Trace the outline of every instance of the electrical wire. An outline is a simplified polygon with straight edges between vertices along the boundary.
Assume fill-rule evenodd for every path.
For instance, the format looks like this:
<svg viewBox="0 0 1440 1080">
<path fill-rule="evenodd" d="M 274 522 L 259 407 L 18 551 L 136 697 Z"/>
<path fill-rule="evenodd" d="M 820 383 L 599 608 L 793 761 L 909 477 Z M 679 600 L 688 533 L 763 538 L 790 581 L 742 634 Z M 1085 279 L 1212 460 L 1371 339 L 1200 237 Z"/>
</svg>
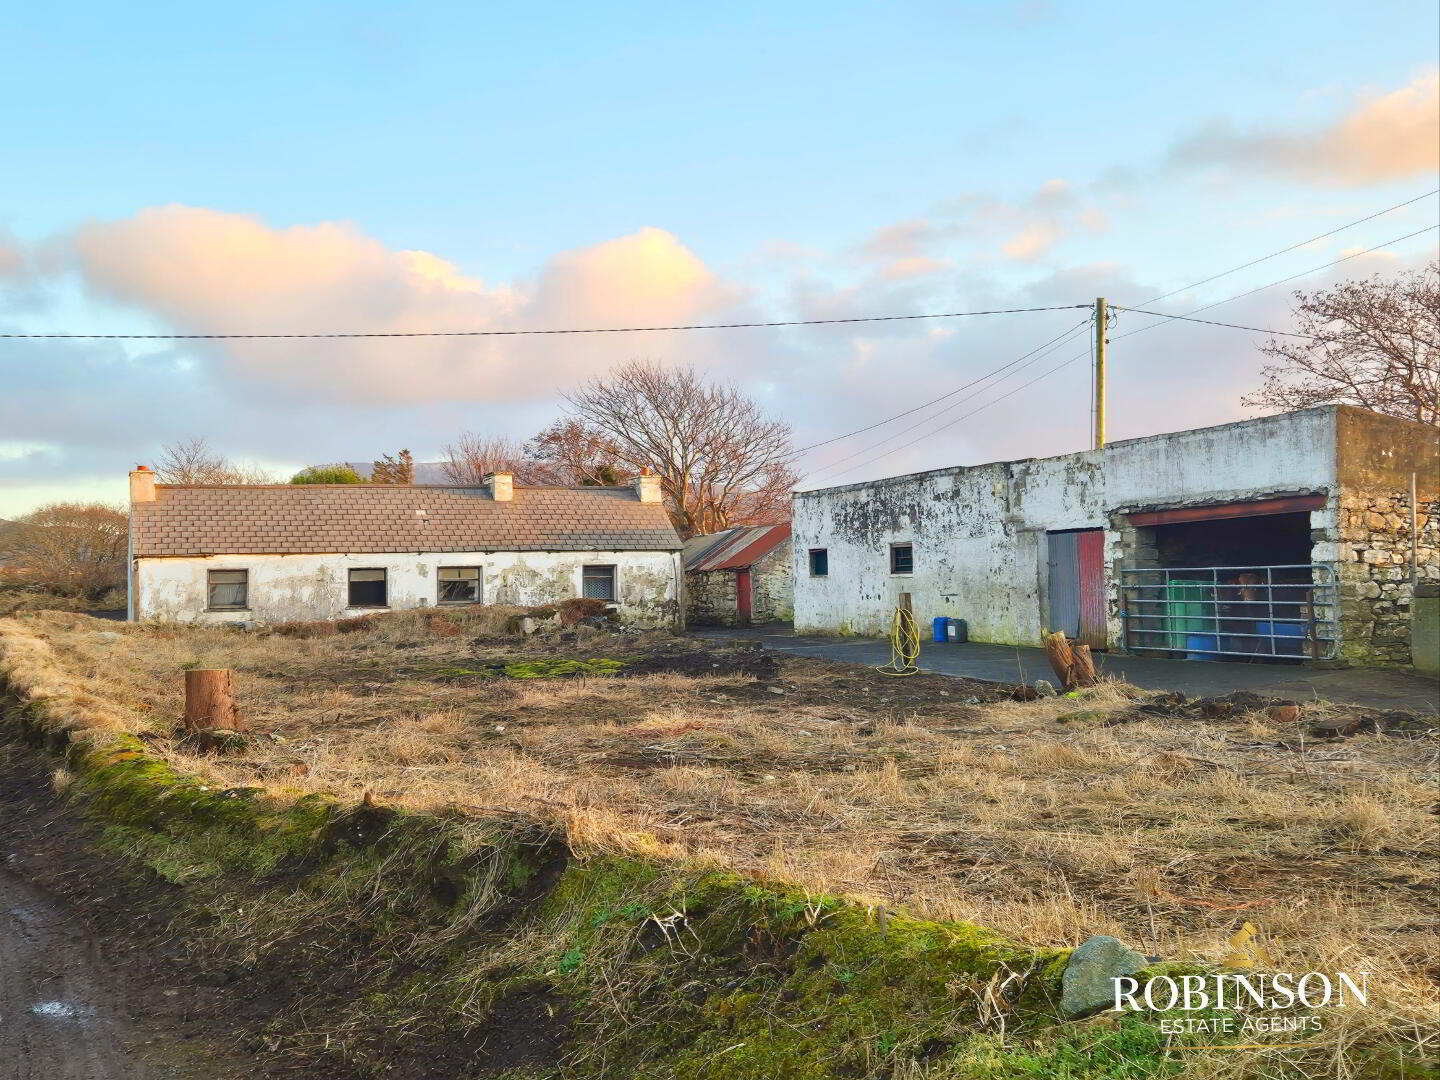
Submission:
<svg viewBox="0 0 1440 1080">
<path fill-rule="evenodd" d="M 1287 336 L 1307 339 L 1315 341 L 1326 341 L 1330 339 L 1314 335 L 1256 327 L 1212 320 L 1194 318 L 1186 315 L 1165 313 L 1117 305 L 1109 305 L 1110 309 L 1149 315 L 1164 319 L 1171 319 L 1281 336 Z"/>
<path fill-rule="evenodd" d="M 1090 324 L 1088 319 L 1071 327 L 1046 343 L 967 385 L 985 381 L 1009 368 L 1015 368 L 1002 377 L 1002 382 L 1049 355 Z M 811 475 L 818 476 L 830 473 L 845 463 L 882 446 L 914 430 L 920 425 L 934 420 L 972 399 L 973 395 L 954 402 L 931 415 L 910 425 L 903 430 L 857 450 L 814 471 Z M 896 450 L 890 450 L 879 456 L 887 456 Z M 897 450 L 913 444 L 908 442 Z"/>
<path fill-rule="evenodd" d="M 1327 238 L 1357 225 L 1384 215 L 1440 193 L 1440 187 L 1323 233 L 1300 242 L 1161 295 L 1140 302 L 1143 307 L 1192 289 L 1306 246 L 1319 240 Z"/>
<path fill-rule="evenodd" d="M 950 398 L 964 390 L 983 382 L 1018 363 L 1058 340 L 1058 337 L 1039 346 L 1035 349 L 975 379 L 944 394 L 906 410 L 866 426 L 798 449 L 794 452 L 797 456 L 815 449 L 877 428 Z M 1060 337 L 1071 332 L 1066 330 Z M 1090 305 L 1077 305 L 1077 307 L 1087 307 Z"/>
<path fill-rule="evenodd" d="M 424 331 L 402 332 L 352 332 L 169 334 L 0 333 L 0 339 L 165 340 L 387 339 L 391 338 L 482 337 L 627 333 L 811 326 L 939 319 L 1077 309 L 1088 305 L 1069 304 L 1035 307 L 919 314 L 717 324 L 590 328 L 568 328 L 512 330 Z"/>
</svg>

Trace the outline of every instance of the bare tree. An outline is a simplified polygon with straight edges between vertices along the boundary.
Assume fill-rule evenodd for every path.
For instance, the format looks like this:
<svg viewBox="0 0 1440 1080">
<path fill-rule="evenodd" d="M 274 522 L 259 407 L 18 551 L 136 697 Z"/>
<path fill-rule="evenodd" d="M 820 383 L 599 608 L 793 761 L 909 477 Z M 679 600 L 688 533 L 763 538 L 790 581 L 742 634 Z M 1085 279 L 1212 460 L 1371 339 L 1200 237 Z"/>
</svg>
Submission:
<svg viewBox="0 0 1440 1080">
<path fill-rule="evenodd" d="M 531 486 L 562 485 L 569 482 L 563 468 L 550 462 L 536 459 L 516 440 L 500 436 L 484 436 L 471 432 L 463 432 L 454 443 L 444 446 L 445 459 L 441 466 L 448 480 L 457 485 L 478 486 L 487 474 L 494 472 L 511 472 L 518 484 Z"/>
<path fill-rule="evenodd" d="M 128 515 L 113 506 L 95 503 L 58 503 L 44 506 L 18 519 L 4 534 L 4 552 L 8 578 L 68 595 L 92 596 L 124 584 L 128 533 Z"/>
<path fill-rule="evenodd" d="M 1428 267 L 1389 278 L 1379 277 L 1341 283 L 1331 289 L 1295 293 L 1296 330 L 1310 339 L 1270 340 L 1261 350 L 1277 363 L 1264 368 L 1265 385 L 1241 400 L 1247 407 L 1292 410 L 1333 403 L 1352 404 L 1395 417 L 1440 425 L 1440 264 L 1433 262 Z"/>
<path fill-rule="evenodd" d="M 414 484 L 414 465 L 412 453 L 407 449 L 403 449 L 394 455 L 386 454 L 374 462 L 372 467 L 371 482 L 377 484 Z"/>
<path fill-rule="evenodd" d="M 161 483 L 185 485 L 236 485 L 273 483 L 275 478 L 264 470 L 249 465 L 233 463 L 224 456 L 212 450 L 203 437 L 194 436 L 169 444 L 164 448 L 156 468 L 157 476 Z"/>
<path fill-rule="evenodd" d="M 574 486 L 613 486 L 627 482 L 637 472 L 620 464 L 621 452 L 615 441 L 598 430 L 575 418 L 561 418 L 531 439 L 527 446 L 527 454 L 555 471 L 559 478 L 557 482 Z"/>
<path fill-rule="evenodd" d="M 788 493 L 798 477 L 790 465 L 793 458 L 789 424 L 767 417 L 756 402 L 734 387 L 709 383 L 689 368 L 667 369 L 651 362 L 633 361 L 567 395 L 571 420 L 582 427 L 575 439 L 594 451 L 614 452 L 613 464 L 632 475 L 647 468 L 660 476 L 675 527 L 686 537 L 736 525 L 757 524 L 786 516 Z"/>
</svg>

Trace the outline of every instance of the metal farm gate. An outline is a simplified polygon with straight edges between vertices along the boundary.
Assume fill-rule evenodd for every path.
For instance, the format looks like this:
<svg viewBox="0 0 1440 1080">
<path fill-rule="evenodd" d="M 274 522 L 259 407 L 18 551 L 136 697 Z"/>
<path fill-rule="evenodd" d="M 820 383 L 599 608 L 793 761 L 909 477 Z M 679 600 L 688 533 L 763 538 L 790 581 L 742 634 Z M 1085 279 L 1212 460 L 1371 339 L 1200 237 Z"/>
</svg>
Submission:
<svg viewBox="0 0 1440 1080">
<path fill-rule="evenodd" d="M 1193 659 L 1217 659 L 1229 656 L 1323 660 L 1334 658 L 1336 649 L 1335 623 L 1338 599 L 1334 568 L 1323 564 L 1181 568 L 1129 568 L 1120 570 L 1125 643 L 1128 651 L 1178 651 Z"/>
</svg>

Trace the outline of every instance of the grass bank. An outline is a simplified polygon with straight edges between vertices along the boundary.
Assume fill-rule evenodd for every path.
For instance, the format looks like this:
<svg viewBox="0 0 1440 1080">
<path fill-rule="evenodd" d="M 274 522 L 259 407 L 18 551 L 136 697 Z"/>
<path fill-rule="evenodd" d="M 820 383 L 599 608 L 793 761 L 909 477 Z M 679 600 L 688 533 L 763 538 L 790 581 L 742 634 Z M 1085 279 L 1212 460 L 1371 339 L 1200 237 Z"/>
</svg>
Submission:
<svg viewBox="0 0 1440 1080">
<path fill-rule="evenodd" d="M 146 708 L 113 664 L 115 638 L 95 639 L 112 659 L 103 671 L 83 635 L 114 630 L 54 617 L 43 634 L 28 619 L 0 625 L 0 666 L 11 692 L 9 712 L 31 738 L 67 755 L 61 780 L 88 809 L 111 849 L 165 887 L 179 930 L 221 970 L 279 986 L 273 1017 L 254 1043 L 271 1060 L 307 1068 L 336 1062 L 362 1076 L 819 1078 L 1256 1076 L 1399 1075 L 1395 1048 L 1424 1039 L 1425 979 L 1380 988 L 1381 1007 L 1346 1017 L 1319 1051 L 1188 1054 L 1147 1015 L 1060 1024 L 1054 1009 L 1066 944 L 1032 940 L 821 886 L 728 858 L 718 846 L 687 846 L 623 804 L 604 801 L 592 775 L 589 800 L 528 795 L 514 749 L 460 738 L 454 701 L 447 722 L 404 732 L 411 756 L 438 745 L 458 776 L 479 771 L 474 798 L 440 797 L 429 779 L 421 797 L 404 800 L 404 765 L 359 778 L 389 758 L 343 725 L 356 759 L 346 782 L 326 783 L 329 764 L 297 774 L 261 756 L 195 760 L 174 749 L 163 699 Z M 892 720 L 875 729 L 911 757 L 866 759 L 864 782 L 846 790 L 871 797 L 883 782 L 887 813 L 871 816 L 886 839 L 908 813 L 914 830 L 932 819 L 915 792 L 938 792 L 964 771 L 954 759 L 936 774 L 934 732 Z M 536 694 L 576 722 L 605 692 L 594 679 L 540 687 L 514 680 L 440 678 L 428 686 L 474 694 Z M 821 750 L 772 743 L 754 792 L 826 759 L 843 776 L 834 735 Z M 231 634 L 233 666 L 288 664 L 283 677 L 303 688 L 304 651 L 269 654 L 266 640 Z M 192 653 L 225 649 L 225 636 L 154 637 L 158 630 L 124 630 L 153 666 L 169 641 Z M 992 725 L 1055 722 L 1073 702 L 988 705 Z M 1024 768 L 1077 769 L 1073 750 L 1073 719 L 1048 751 L 1038 751 Z M 455 657 L 427 642 L 384 654 L 418 671 Z M 752 714 L 728 736 L 761 739 L 764 727 Z M 625 683 L 654 698 L 670 675 Z M 700 679 L 700 694 L 739 696 L 732 677 L 728 690 Z M 315 726 L 263 748 L 323 737 Z M 576 746 L 551 731 L 553 760 Z M 658 735 L 651 720 L 647 746 L 703 729 Z M 794 675 L 776 696 L 804 699 Z M 694 791 L 695 777 L 682 773 L 668 789 Z M 732 814 L 746 794 L 739 790 L 718 804 Z M 917 741 L 931 755 L 912 773 Z M 1095 699 L 1090 712 L 1129 706 Z M 1188 771 L 1170 770 L 1171 785 L 1183 787 Z M 78 648 L 61 658 L 67 635 Z M 951 798 L 977 799 L 963 786 Z"/>
</svg>

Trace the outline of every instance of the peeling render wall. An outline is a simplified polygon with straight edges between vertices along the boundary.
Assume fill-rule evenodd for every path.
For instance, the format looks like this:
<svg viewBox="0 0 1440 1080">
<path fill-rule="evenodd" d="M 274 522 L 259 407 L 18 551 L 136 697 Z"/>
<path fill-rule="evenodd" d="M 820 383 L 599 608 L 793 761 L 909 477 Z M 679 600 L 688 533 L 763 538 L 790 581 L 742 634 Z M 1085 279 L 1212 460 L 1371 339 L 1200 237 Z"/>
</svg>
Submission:
<svg viewBox="0 0 1440 1080">
<path fill-rule="evenodd" d="M 583 564 L 615 564 L 620 620 L 643 628 L 679 626 L 679 552 L 592 552 L 548 553 L 420 553 L 285 555 L 218 555 L 206 557 L 142 558 L 134 561 L 135 618 L 221 624 L 242 621 L 271 622 L 341 618 L 374 610 L 347 607 L 349 568 L 386 568 L 390 610 L 435 606 L 438 593 L 436 569 L 442 566 L 481 566 L 484 603 L 540 605 L 580 596 Z M 207 572 L 211 569 L 245 569 L 249 571 L 249 611 L 207 611 Z"/>
<path fill-rule="evenodd" d="M 1103 449 L 1059 457 L 938 470 L 863 484 L 796 493 L 793 501 L 795 622 L 802 630 L 874 634 L 886 632 L 900 593 L 909 592 L 921 624 L 940 614 L 964 619 L 976 641 L 1037 644 L 1044 628 L 1047 530 L 1105 528 L 1107 567 L 1130 565 L 1122 513 L 1309 493 L 1333 493 L 1336 486 L 1336 417 L 1334 408 L 1321 408 L 1220 426 L 1115 443 Z M 914 544 L 913 574 L 889 574 L 889 548 L 892 543 Z M 1335 534 L 1334 498 L 1311 518 L 1319 540 Z M 829 575 L 813 578 L 808 571 L 809 549 L 827 548 Z M 1114 573 L 1110 574 L 1110 641 L 1121 641 Z"/>
</svg>

